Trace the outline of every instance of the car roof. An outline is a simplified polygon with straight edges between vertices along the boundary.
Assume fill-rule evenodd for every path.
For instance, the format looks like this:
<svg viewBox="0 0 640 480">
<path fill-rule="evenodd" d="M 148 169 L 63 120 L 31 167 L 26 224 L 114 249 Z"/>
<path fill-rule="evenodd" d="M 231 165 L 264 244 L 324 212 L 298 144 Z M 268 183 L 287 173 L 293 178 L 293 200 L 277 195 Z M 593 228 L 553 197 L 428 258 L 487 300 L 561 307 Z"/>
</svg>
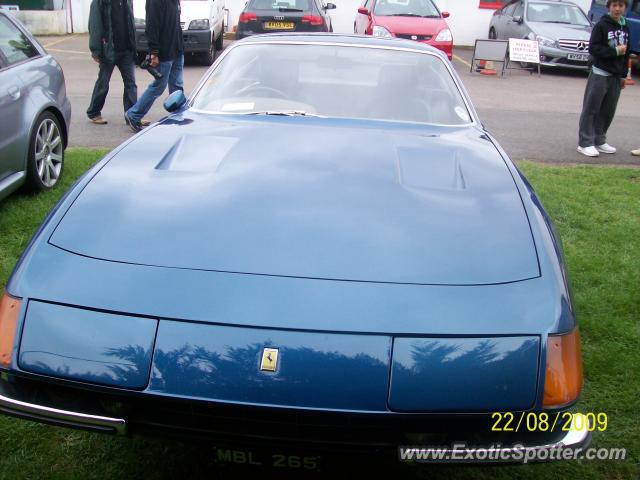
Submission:
<svg viewBox="0 0 640 480">
<path fill-rule="evenodd" d="M 327 43 L 339 45 L 400 48 L 437 54 L 439 56 L 446 59 L 446 56 L 439 50 L 429 45 L 409 40 L 397 38 L 385 39 L 368 36 L 351 34 L 341 34 L 317 32 L 319 33 L 274 33 L 254 35 L 245 38 L 236 42 L 236 44 L 261 43 L 272 41 L 302 43 Z"/>
</svg>

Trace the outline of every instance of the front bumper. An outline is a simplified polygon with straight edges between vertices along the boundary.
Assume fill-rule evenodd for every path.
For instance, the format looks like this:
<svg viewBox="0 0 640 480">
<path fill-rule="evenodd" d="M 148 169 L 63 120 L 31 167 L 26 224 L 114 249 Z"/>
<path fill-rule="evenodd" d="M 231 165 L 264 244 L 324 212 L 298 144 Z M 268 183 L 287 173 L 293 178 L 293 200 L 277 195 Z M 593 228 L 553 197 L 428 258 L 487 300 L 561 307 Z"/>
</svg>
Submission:
<svg viewBox="0 0 640 480">
<path fill-rule="evenodd" d="M 183 37 L 184 53 L 201 53 L 208 52 L 210 48 L 212 39 L 212 32 L 208 30 L 183 30 Z M 148 42 L 144 29 L 136 29 L 136 50 L 139 52 L 148 52 Z"/>
<path fill-rule="evenodd" d="M 163 398 L 142 398 L 119 393 L 104 393 L 36 382 L 3 374 L 0 384 L 0 411 L 13 416 L 55 425 L 114 434 L 147 434 L 199 438 L 235 445 L 254 445 L 262 447 L 280 445 L 338 454 L 348 453 L 369 455 L 374 452 L 382 454 L 381 460 L 397 458 L 398 447 L 410 441 L 428 445 L 442 445 L 449 441 L 453 448 L 437 459 L 419 460 L 420 463 L 504 463 L 506 458 L 514 458 L 514 452 L 519 452 L 565 449 L 583 449 L 590 443 L 591 434 L 587 429 L 566 431 L 549 441 L 539 437 L 526 442 L 520 441 L 495 442 L 487 441 L 483 443 L 471 433 L 462 431 L 454 435 L 468 439 L 470 445 L 487 445 L 488 458 L 481 460 L 468 460 L 466 455 L 479 447 L 460 448 L 451 438 L 451 433 L 409 434 L 398 430 L 416 429 L 420 422 L 417 416 L 392 415 L 373 416 L 327 412 L 278 410 L 235 405 L 217 405 L 194 401 L 177 401 Z M 445 430 L 456 424 L 469 426 L 469 416 L 462 419 L 432 422 Z"/>
<path fill-rule="evenodd" d="M 541 47 L 540 50 L 540 65 L 548 67 L 557 67 L 581 70 L 588 70 L 590 66 L 588 59 L 588 52 L 583 53 L 564 50 L 559 48 Z M 571 60 L 568 58 L 570 54 L 584 55 L 587 60 Z"/>
</svg>

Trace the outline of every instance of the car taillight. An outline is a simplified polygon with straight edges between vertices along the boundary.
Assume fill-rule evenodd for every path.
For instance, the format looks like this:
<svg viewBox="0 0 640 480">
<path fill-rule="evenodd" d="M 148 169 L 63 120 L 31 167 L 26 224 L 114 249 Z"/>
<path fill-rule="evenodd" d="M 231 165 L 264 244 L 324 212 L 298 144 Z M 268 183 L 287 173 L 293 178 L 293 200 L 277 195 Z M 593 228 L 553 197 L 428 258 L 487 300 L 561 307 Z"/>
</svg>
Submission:
<svg viewBox="0 0 640 480">
<path fill-rule="evenodd" d="M 240 14 L 239 18 L 239 22 L 242 23 L 247 23 L 251 21 L 256 21 L 257 19 L 257 14 L 255 13 L 248 12 L 244 12 Z"/>
<path fill-rule="evenodd" d="M 547 408 L 553 408 L 565 406 L 575 401 L 580 393 L 583 381 L 579 331 L 577 327 L 573 331 L 562 335 L 549 335 L 547 343 L 547 349 L 546 370 L 544 390 L 543 406 Z"/>
<path fill-rule="evenodd" d="M 5 293 L 0 299 L 0 367 L 9 368 L 11 361 L 12 354 L 17 327 L 18 315 L 20 308 L 20 299 L 12 297 Z"/>
<path fill-rule="evenodd" d="M 323 17 L 315 15 L 303 15 L 301 19 L 302 23 L 307 23 L 314 26 L 323 25 L 324 23 Z"/>
</svg>

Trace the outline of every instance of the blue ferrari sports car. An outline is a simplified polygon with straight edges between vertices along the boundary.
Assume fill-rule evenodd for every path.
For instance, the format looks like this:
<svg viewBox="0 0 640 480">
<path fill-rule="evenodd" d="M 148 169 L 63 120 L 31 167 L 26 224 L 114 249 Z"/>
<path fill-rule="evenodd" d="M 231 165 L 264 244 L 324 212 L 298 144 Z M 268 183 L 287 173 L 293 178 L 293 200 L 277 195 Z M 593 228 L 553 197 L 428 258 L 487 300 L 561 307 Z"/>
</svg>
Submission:
<svg viewBox="0 0 640 480">
<path fill-rule="evenodd" d="M 479 120 L 466 91 L 445 55 L 429 46 L 402 40 L 326 34 L 274 34 L 247 38 L 227 48 L 187 100 L 179 90 L 164 103 L 170 114 L 106 155 L 68 191 L 41 226 L 17 264 L 0 303 L 0 410 L 7 414 L 53 424 L 119 434 L 174 435 L 203 438 L 215 445 L 219 461 L 279 464 L 311 471 L 332 451 L 371 454 L 394 461 L 411 458 L 405 447 L 445 446 L 443 457 L 427 461 L 513 461 L 512 453 L 585 447 L 591 435 L 570 411 L 581 393 L 582 375 L 579 338 L 559 237 L 530 185 Z M 474 458 L 478 446 L 497 454 L 492 458 Z"/>
</svg>

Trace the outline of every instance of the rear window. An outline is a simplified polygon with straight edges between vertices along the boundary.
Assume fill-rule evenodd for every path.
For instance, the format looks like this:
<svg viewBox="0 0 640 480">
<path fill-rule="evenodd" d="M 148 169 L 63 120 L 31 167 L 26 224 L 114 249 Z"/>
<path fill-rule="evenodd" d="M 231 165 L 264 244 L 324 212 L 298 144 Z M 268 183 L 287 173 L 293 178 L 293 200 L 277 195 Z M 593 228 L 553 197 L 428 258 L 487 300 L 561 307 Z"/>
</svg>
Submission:
<svg viewBox="0 0 640 480">
<path fill-rule="evenodd" d="M 281 9 L 291 9 L 303 11 L 307 11 L 311 10 L 312 0 L 279 0 L 275 1 L 271 0 L 253 0 L 250 6 L 249 10 L 273 10 L 278 11 Z"/>
<path fill-rule="evenodd" d="M 375 5 L 374 10 L 374 14 L 380 16 L 409 16 L 433 18 L 439 18 L 440 14 L 434 4 L 429 0 L 378 0 Z"/>
</svg>

